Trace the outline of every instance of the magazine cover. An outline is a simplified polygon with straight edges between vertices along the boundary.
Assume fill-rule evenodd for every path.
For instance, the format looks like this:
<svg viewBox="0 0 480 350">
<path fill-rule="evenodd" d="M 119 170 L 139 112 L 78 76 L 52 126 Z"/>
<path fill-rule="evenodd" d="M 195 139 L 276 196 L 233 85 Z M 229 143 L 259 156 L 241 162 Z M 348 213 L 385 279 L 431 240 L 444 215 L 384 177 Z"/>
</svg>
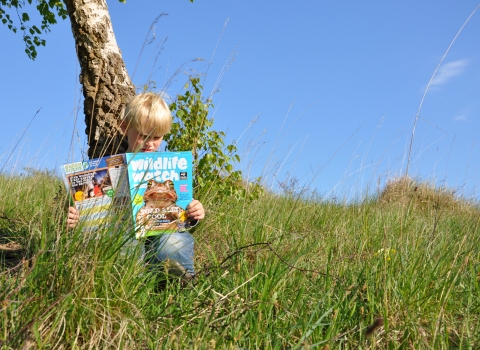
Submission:
<svg viewBox="0 0 480 350">
<path fill-rule="evenodd" d="M 126 160 L 128 167 L 128 176 L 132 206 L 132 213 L 137 239 L 167 233 L 171 233 L 183 230 L 185 226 L 187 217 L 185 211 L 187 205 L 191 202 L 193 197 L 192 164 L 192 152 L 151 152 L 149 153 L 126 153 Z"/>
<path fill-rule="evenodd" d="M 125 155 L 121 155 L 108 156 L 83 162 L 79 162 L 67 164 L 60 167 L 66 187 L 70 194 L 76 208 L 79 212 L 80 220 L 84 229 L 92 229 L 96 228 L 103 223 L 111 208 L 115 198 L 124 197 L 129 196 L 129 190 L 123 185 L 126 181 L 120 182 L 121 175 L 125 176 L 126 165 L 125 160 Z"/>
</svg>

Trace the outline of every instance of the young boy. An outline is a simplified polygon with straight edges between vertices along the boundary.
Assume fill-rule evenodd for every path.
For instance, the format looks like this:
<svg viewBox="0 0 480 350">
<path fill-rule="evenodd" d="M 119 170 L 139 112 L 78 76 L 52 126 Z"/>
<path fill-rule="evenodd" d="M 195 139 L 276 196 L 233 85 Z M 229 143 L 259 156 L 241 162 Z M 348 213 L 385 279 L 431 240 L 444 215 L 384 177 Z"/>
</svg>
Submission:
<svg viewBox="0 0 480 350">
<path fill-rule="evenodd" d="M 171 112 L 163 99 L 155 93 L 143 93 L 133 97 L 126 107 L 121 125 L 121 129 L 128 142 L 127 153 L 144 152 L 156 152 L 160 146 L 164 135 L 170 131 L 172 120 Z M 164 264 L 168 269 L 169 274 L 180 276 L 185 280 L 191 280 L 194 276 L 193 254 L 194 244 L 194 239 L 190 233 L 184 231 L 147 238 L 145 244 L 146 255 L 149 263 L 155 266 Z M 189 221 L 190 227 L 194 226 L 206 215 L 203 206 L 198 200 L 194 200 L 187 206 L 186 211 Z M 75 207 L 70 207 L 67 219 L 67 227 L 75 227 L 79 220 L 78 212 Z"/>
</svg>

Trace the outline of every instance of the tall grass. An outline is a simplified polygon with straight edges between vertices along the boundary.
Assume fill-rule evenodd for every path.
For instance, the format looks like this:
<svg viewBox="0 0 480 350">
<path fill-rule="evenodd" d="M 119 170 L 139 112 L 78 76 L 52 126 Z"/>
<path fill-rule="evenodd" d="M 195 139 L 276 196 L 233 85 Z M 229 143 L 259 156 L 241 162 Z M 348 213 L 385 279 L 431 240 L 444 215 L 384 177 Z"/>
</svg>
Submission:
<svg viewBox="0 0 480 350">
<path fill-rule="evenodd" d="M 450 197 L 457 205 L 446 205 L 443 189 L 430 188 L 435 205 L 422 205 L 426 197 L 419 195 L 418 184 L 413 196 L 406 196 L 387 187 L 379 197 L 349 204 L 287 195 L 266 194 L 257 200 L 250 202 L 203 200 L 208 216 L 195 231 L 197 280 L 184 288 L 175 281 L 169 281 L 164 289 L 158 289 L 156 279 L 138 258 L 138 252 L 125 253 L 125 229 L 118 223 L 93 235 L 66 229 L 64 223 L 66 199 L 60 180 L 51 174 L 33 173 L 22 177 L 0 176 L 0 225 L 2 244 L 13 241 L 21 244 L 23 260 L 2 253 L 3 266 L 0 275 L 0 349 L 31 348 L 123 348 L 127 349 L 244 348 L 282 349 L 287 348 L 362 348 L 366 349 L 405 348 L 478 348 L 480 344 L 480 211 L 477 204 Z"/>
</svg>

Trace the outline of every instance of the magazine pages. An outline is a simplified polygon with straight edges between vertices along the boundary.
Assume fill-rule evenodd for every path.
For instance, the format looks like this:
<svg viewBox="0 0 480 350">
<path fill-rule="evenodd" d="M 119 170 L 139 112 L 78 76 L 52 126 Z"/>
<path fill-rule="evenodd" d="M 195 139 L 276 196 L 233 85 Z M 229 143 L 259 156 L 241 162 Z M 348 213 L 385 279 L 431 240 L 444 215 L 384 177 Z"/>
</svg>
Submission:
<svg viewBox="0 0 480 350">
<path fill-rule="evenodd" d="M 116 198 L 125 197 L 129 196 L 128 189 L 121 185 L 127 181 L 120 181 L 122 176 L 125 176 L 126 164 L 125 159 L 125 155 L 121 155 L 108 156 L 84 162 L 78 162 L 64 165 L 60 167 L 65 184 L 74 202 L 76 208 L 79 212 L 81 225 L 83 229 L 95 229 L 104 222 Z"/>
<path fill-rule="evenodd" d="M 187 218 L 185 210 L 187 206 L 193 199 L 192 162 L 192 152 L 154 152 L 150 153 L 126 153 L 126 162 L 128 166 L 128 177 L 132 207 L 132 212 L 136 235 L 137 239 L 167 233 L 171 233 L 184 230 Z"/>
</svg>

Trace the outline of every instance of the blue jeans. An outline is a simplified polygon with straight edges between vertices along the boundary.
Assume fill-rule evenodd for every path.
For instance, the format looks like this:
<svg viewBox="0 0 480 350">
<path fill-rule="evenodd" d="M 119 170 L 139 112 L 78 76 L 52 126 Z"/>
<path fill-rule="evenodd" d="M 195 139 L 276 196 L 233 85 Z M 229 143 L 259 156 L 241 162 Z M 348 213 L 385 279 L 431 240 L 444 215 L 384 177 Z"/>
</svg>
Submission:
<svg viewBox="0 0 480 350">
<path fill-rule="evenodd" d="M 186 232 L 178 232 L 170 234 L 165 234 L 147 238 L 145 245 L 146 255 L 146 259 L 154 268 L 162 265 L 167 261 L 171 264 L 177 263 L 192 276 L 194 276 L 194 265 L 193 261 L 194 255 L 194 238 L 190 233 L 185 231 Z"/>
</svg>

